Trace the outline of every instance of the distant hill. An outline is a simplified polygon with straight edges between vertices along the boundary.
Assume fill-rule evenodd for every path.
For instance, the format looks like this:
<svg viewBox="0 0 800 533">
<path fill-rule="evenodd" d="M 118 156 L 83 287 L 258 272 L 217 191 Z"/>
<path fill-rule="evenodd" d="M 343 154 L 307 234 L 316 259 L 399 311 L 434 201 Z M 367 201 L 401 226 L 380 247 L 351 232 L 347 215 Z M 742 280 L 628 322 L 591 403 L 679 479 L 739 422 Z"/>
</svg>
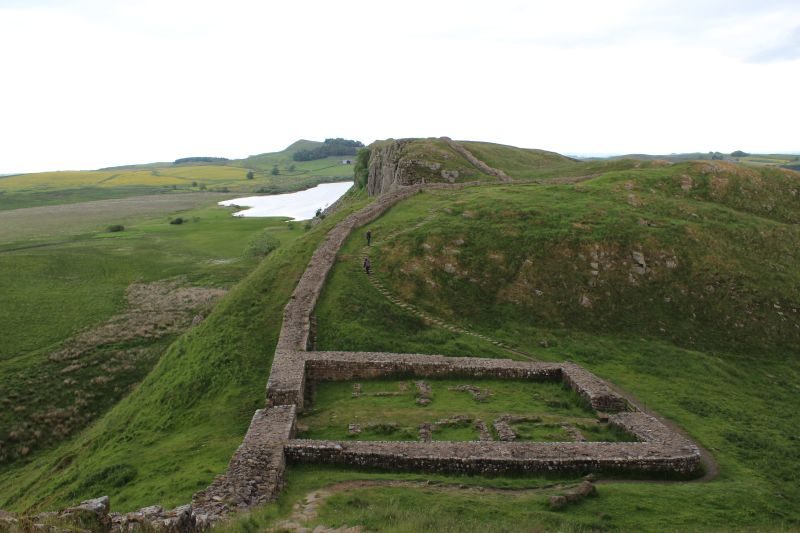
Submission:
<svg viewBox="0 0 800 533">
<path fill-rule="evenodd" d="M 741 162 L 747 164 L 761 166 L 783 166 L 791 169 L 791 165 L 800 166 L 800 155 L 794 154 L 760 154 L 748 153 L 738 150 L 731 153 L 710 152 L 677 153 L 656 155 L 639 153 L 605 157 L 591 157 L 581 158 L 582 161 L 603 161 L 628 159 L 642 161 L 666 161 L 674 163 L 693 161 L 701 161 L 712 160 Z"/>
</svg>

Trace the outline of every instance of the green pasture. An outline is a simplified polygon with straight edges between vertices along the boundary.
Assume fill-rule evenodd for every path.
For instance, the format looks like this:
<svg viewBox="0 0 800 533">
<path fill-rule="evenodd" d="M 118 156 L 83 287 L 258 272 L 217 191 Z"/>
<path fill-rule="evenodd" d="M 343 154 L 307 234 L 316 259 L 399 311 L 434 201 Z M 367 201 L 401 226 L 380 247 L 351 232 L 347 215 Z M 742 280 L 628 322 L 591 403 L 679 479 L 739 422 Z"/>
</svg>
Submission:
<svg viewBox="0 0 800 533">
<path fill-rule="evenodd" d="M 298 438 L 340 440 L 417 440 L 419 425 L 460 417 L 470 419 L 465 424 L 445 423 L 432 433 L 435 440 L 478 440 L 478 433 L 474 427 L 474 421 L 483 420 L 490 429 L 494 421 L 506 415 L 523 416 L 531 420 L 513 422 L 512 427 L 519 432 L 519 440 L 572 440 L 559 425 L 565 423 L 593 429 L 587 431 L 594 440 L 601 440 L 606 433 L 611 440 L 613 432 L 606 425 L 598 423 L 594 412 L 586 407 L 578 396 L 558 382 L 546 382 L 488 379 L 423 379 L 431 387 L 430 404 L 424 405 L 416 404 L 418 394 L 414 380 L 385 380 L 354 382 L 323 382 L 316 384 L 313 402 L 297 420 L 300 427 Z M 468 391 L 453 390 L 462 385 L 472 385 L 488 392 L 485 398 L 477 400 Z M 362 429 L 361 434 L 350 434 L 348 428 L 349 424 L 358 424 Z M 360 393 L 354 394 L 354 383 L 360 384 Z"/>
<path fill-rule="evenodd" d="M 165 220 L 144 225 L 140 231 L 150 235 L 140 251 L 163 263 L 146 274 L 165 276 L 187 269 L 190 262 L 196 266 L 187 275 L 194 283 L 231 283 L 245 275 L 202 323 L 170 344 L 147 375 L 94 423 L 63 444 L 12 464 L 0 466 L 0 508 L 21 510 L 60 507 L 101 493 L 110 495 L 116 510 L 131 510 L 156 502 L 167 507 L 189 501 L 193 492 L 205 486 L 224 469 L 242 437 L 256 408 L 263 406 L 264 391 L 284 306 L 315 248 L 330 227 L 350 211 L 363 206 L 366 201 L 353 192 L 350 206 L 307 231 L 303 224 L 228 217 L 225 210 L 219 210 L 222 222 L 230 220 L 231 226 L 209 226 L 200 231 L 205 219 L 209 225 L 214 218 L 207 212 L 189 213 L 190 222 L 174 227 Z M 281 244 L 256 265 L 256 260 L 242 257 L 249 240 L 271 227 Z M 119 258 L 135 258 L 136 244 L 125 245 L 125 239 L 135 239 L 134 232 L 98 237 L 100 249 L 114 254 L 115 246 L 128 248 Z M 240 223 L 251 224 L 252 233 L 237 229 Z M 87 296 L 89 311 L 95 307 Z M 227 262 L 238 257 L 241 262 Z"/>
<path fill-rule="evenodd" d="M 86 209 L 86 204 L 68 205 L 53 215 L 59 220 L 35 217 L 19 227 L 26 229 L 37 226 L 46 233 L 48 224 L 59 226 L 54 235 L 34 242 L 18 241 L 0 250 L 0 292 L 4 299 L 0 311 L 0 401 L 4 407 L 0 412 L 0 464 L 12 461 L 50 447 L 100 416 L 147 374 L 175 337 L 105 346 L 69 362 L 51 361 L 47 356 L 59 348 L 65 340 L 104 321 L 127 307 L 125 292 L 130 284 L 177 278 L 185 285 L 231 288 L 256 266 L 265 252 L 304 233 L 302 225 L 279 219 L 233 218 L 230 210 L 215 206 L 217 198 L 184 196 L 200 207 L 175 211 L 176 203 L 139 202 L 107 211 Z M 107 226 L 124 221 L 124 232 L 107 232 Z M 118 354 L 126 350 L 138 355 L 121 358 Z M 186 221 L 182 224 L 169 224 L 177 216 Z M 19 211 L 0 213 L 1 219 Z M 14 226 L 8 225 L 3 228 L 12 232 Z"/>
</svg>

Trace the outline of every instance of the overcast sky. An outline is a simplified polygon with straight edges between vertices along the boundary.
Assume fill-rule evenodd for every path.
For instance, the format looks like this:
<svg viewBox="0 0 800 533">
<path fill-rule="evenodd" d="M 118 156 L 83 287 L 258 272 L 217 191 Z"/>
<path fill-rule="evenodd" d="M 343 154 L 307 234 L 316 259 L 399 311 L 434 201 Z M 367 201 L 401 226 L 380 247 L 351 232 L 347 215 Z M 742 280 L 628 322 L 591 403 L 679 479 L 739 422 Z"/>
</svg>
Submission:
<svg viewBox="0 0 800 533">
<path fill-rule="evenodd" d="M 283 2 L 232 0 L 0 0 L 0 172 L 93 168 L 134 162 L 167 161 L 194 155 L 237 157 L 279 150 L 299 138 L 349 137 L 368 143 L 375 139 L 447 135 L 459 139 L 484 140 L 569 153 L 664 153 L 690 151 L 800 151 L 800 0 L 604 0 L 514 1 L 358 0 Z"/>
</svg>

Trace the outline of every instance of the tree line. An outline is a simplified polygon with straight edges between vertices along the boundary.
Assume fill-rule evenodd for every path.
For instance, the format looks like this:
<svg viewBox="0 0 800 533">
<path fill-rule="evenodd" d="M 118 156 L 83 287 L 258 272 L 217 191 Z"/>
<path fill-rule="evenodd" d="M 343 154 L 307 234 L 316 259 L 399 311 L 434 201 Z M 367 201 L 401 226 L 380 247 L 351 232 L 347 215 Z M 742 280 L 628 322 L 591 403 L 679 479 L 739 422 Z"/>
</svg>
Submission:
<svg viewBox="0 0 800 533">
<path fill-rule="evenodd" d="M 186 163 L 222 163 L 230 161 L 228 158 L 220 157 L 209 157 L 199 156 L 197 157 L 189 157 L 176 159 L 174 162 L 175 165 Z"/>
<path fill-rule="evenodd" d="M 340 138 L 325 139 L 323 144 L 312 149 L 303 149 L 299 150 L 293 154 L 294 161 L 308 161 L 326 158 L 332 156 L 355 155 L 358 149 L 365 146 L 359 141 Z"/>
</svg>

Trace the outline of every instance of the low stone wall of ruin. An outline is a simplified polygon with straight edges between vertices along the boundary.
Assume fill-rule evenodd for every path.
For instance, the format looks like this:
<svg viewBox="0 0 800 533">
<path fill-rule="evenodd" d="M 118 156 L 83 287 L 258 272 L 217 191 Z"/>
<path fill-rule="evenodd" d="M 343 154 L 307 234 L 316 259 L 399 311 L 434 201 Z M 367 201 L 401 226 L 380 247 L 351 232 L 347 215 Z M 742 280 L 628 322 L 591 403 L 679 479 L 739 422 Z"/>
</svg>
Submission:
<svg viewBox="0 0 800 533">
<path fill-rule="evenodd" d="M 687 443 L 685 448 L 672 448 L 658 442 L 613 443 L 609 442 L 565 442 L 561 443 L 513 442 L 400 442 L 291 440 L 284 449 L 289 462 L 334 464 L 395 471 L 415 471 L 469 474 L 553 473 L 623 472 L 691 474 L 699 468 L 700 458 L 696 448 Z"/>
<path fill-rule="evenodd" d="M 593 409 L 610 412 L 622 411 L 628 408 L 627 401 L 613 391 L 606 383 L 578 365 L 567 363 L 524 362 L 507 359 L 496 359 L 473 357 L 449 357 L 438 355 L 373 352 L 309 352 L 284 350 L 276 353 L 268 384 L 267 396 L 269 405 L 293 404 L 302 410 L 304 403 L 306 381 L 339 381 L 357 379 L 371 379 L 388 376 L 409 375 L 420 377 L 435 377 L 458 376 L 466 377 L 535 380 L 562 380 L 582 397 Z"/>
<path fill-rule="evenodd" d="M 623 411 L 629 408 L 628 403 L 625 399 L 614 392 L 605 381 L 599 378 L 582 367 L 573 363 L 561 363 L 561 367 L 563 380 L 568 386 L 582 397 L 594 410 L 612 412 Z"/>
</svg>

